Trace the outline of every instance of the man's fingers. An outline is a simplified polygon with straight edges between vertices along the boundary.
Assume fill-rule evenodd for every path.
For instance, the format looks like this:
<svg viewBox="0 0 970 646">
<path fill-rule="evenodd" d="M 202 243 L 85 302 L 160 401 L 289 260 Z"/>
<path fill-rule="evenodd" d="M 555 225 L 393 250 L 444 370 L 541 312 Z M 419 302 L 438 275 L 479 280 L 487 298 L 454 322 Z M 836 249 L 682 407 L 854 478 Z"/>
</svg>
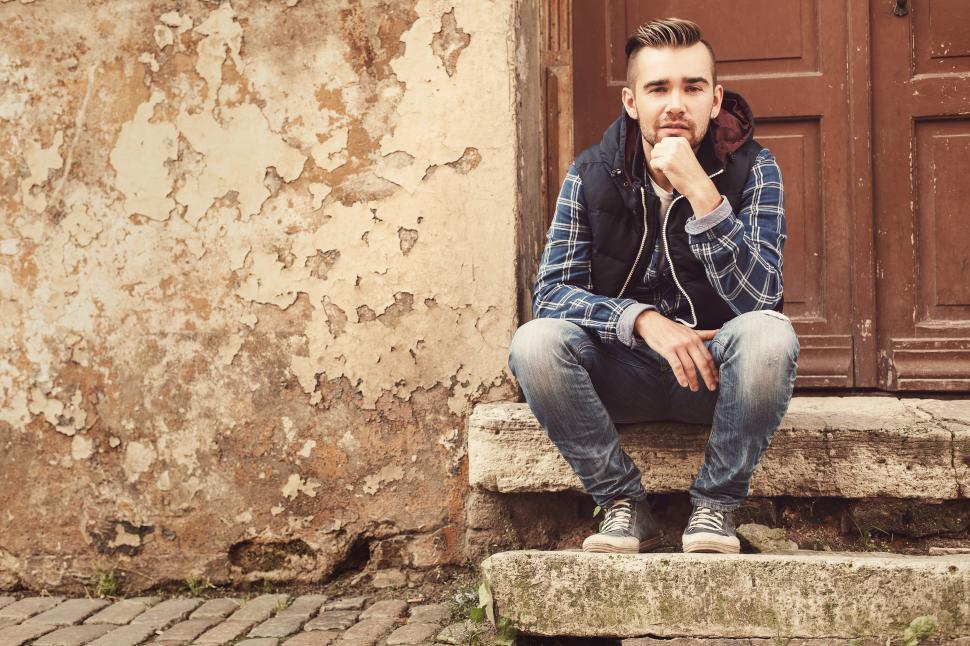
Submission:
<svg viewBox="0 0 970 646">
<path fill-rule="evenodd" d="M 691 357 L 701 374 L 702 379 L 710 391 L 714 391 L 717 387 L 718 381 L 718 375 L 714 363 L 713 358 L 705 346 L 701 342 L 689 347 Z"/>
<path fill-rule="evenodd" d="M 713 340 L 718 330 L 695 330 L 696 334 L 703 340 L 705 341 L 709 340 Z"/>
<path fill-rule="evenodd" d="M 674 375 L 681 387 L 687 387 L 688 383 L 685 371 L 679 356 L 676 353 L 672 352 L 668 355 L 662 355 L 668 362 Z"/>
<path fill-rule="evenodd" d="M 688 349 L 689 348 L 682 348 L 676 353 L 683 367 L 683 371 L 685 375 L 691 391 L 698 392 L 698 387 L 697 369 Z M 682 387 L 685 384 L 681 383 Z"/>
</svg>

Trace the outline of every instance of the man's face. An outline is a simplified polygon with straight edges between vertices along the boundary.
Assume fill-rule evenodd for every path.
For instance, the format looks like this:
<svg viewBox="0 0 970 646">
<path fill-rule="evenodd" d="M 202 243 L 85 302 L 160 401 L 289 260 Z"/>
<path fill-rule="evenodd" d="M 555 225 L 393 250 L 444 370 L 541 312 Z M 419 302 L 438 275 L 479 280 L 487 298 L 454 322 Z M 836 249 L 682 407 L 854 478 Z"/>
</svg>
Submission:
<svg viewBox="0 0 970 646">
<path fill-rule="evenodd" d="M 635 53 L 633 60 L 633 88 L 623 88 L 622 98 L 627 114 L 638 121 L 643 138 L 652 147 L 665 137 L 677 136 L 687 138 L 696 152 L 708 129 L 710 120 L 718 114 L 723 96 L 722 85 L 712 86 L 712 61 L 709 51 L 702 42 L 689 47 L 659 49 L 646 47 Z"/>
</svg>

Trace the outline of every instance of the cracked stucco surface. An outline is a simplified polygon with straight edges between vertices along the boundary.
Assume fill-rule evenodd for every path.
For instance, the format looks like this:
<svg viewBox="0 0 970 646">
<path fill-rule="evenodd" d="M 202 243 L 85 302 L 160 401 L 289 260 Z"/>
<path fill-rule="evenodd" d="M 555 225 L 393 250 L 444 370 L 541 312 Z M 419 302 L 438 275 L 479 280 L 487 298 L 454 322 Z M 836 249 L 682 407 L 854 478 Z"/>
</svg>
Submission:
<svg viewBox="0 0 970 646">
<path fill-rule="evenodd" d="M 404 540 L 400 560 L 422 554 L 422 565 L 456 558 L 464 480 L 464 420 L 474 403 L 513 396 L 506 360 L 515 318 L 514 235 L 516 177 L 515 82 L 510 38 L 515 2 L 185 2 L 116 2 L 107 16 L 101 2 L 0 2 L 0 339 L 7 351 L 0 356 L 0 509 L 4 580 L 51 588 L 69 585 L 113 559 L 127 559 L 142 575 L 127 582 L 134 588 L 203 571 L 215 580 L 264 576 L 225 556 L 234 543 L 305 544 L 278 576 L 314 578 L 330 572 L 356 541 Z M 44 546 L 23 528 L 43 523 Z M 161 572 L 182 554 L 185 572 Z"/>
</svg>

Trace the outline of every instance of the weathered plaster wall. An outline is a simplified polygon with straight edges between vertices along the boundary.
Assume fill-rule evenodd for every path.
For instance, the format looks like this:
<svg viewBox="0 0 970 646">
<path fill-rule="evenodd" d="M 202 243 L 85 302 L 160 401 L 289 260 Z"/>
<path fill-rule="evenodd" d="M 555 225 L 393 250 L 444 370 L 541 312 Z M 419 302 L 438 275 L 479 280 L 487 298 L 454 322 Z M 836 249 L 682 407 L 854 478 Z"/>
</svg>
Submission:
<svg viewBox="0 0 970 646">
<path fill-rule="evenodd" d="M 515 234 L 517 171 L 516 1 L 401 0 L 151 1 L 1 0 L 0 10 L 0 425 L 0 587 L 69 588 L 114 568 L 130 591 L 192 576 L 209 576 L 215 583 L 268 578 L 317 580 L 370 552 L 370 567 L 431 565 L 461 559 L 465 492 L 464 419 L 475 402 L 515 397 L 506 365 L 508 341 L 515 326 Z"/>
</svg>

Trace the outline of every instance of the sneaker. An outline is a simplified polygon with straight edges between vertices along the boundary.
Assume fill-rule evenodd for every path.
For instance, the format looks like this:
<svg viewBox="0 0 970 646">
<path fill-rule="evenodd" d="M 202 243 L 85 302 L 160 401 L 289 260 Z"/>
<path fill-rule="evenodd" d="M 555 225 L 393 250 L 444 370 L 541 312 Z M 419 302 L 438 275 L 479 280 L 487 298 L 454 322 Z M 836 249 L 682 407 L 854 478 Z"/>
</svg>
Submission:
<svg viewBox="0 0 970 646">
<path fill-rule="evenodd" d="M 647 500 L 637 501 L 624 498 L 613 500 L 605 509 L 605 517 L 599 528 L 599 532 L 586 538 L 583 543 L 583 551 L 590 552 L 635 553 L 650 551 L 661 544 L 663 536 L 652 514 Z"/>
<path fill-rule="evenodd" d="M 698 506 L 694 508 L 682 537 L 683 552 L 699 552 L 740 553 L 740 542 L 736 535 L 733 517 L 733 512 L 716 510 L 703 506 Z"/>
</svg>

